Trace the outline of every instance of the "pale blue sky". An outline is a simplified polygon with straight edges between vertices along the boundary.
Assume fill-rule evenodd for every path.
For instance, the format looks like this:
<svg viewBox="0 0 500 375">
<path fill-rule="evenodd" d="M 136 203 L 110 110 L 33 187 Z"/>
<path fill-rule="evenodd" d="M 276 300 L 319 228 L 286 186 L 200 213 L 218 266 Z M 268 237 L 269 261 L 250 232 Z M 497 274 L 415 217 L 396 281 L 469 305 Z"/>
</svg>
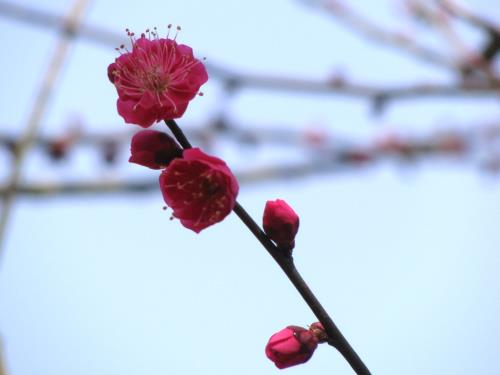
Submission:
<svg viewBox="0 0 500 375">
<path fill-rule="evenodd" d="M 197 235 L 168 220 L 159 191 L 151 194 L 69 198 L 17 199 L 11 220 L 0 274 L 0 333 L 4 342 L 9 375 L 48 374 L 52 375 L 275 374 L 279 372 L 263 353 L 268 337 L 288 324 L 307 325 L 315 319 L 276 265 L 234 215 Z M 406 170 L 389 162 L 370 169 L 241 187 L 239 200 L 259 222 L 266 199 L 283 198 L 292 205 L 302 218 L 295 251 L 296 265 L 338 325 L 374 374 L 500 374 L 499 232 L 500 192 L 497 181 L 484 177 L 474 165 L 429 161 Z M 183 25 L 180 41 L 192 46 L 198 55 L 246 71 L 276 73 L 321 78 L 338 67 L 355 81 L 409 83 L 423 79 L 447 81 L 450 75 L 359 39 L 319 12 L 293 0 L 239 2 L 219 0 L 115 2 L 94 0 L 85 21 L 117 31 L 128 27 L 137 31 L 170 23 Z M 311 123 L 327 124 L 334 132 L 362 139 L 388 127 L 419 135 L 454 122 L 466 127 L 480 120 L 499 118 L 498 99 L 428 100 L 395 103 L 379 118 L 370 117 L 370 104 L 358 99 L 248 90 L 234 97 L 228 109 L 230 117 L 244 124 L 278 123 L 299 129 Z M 43 133 L 56 133 L 76 113 L 90 130 L 108 132 L 127 128 L 115 111 L 116 92 L 106 79 L 106 66 L 116 57 L 115 51 L 81 40 L 75 46 L 43 123 Z M 0 18 L 2 44 L 0 126 L 14 133 L 21 130 L 55 42 L 56 33 Z M 97 164 L 96 158 L 82 153 L 54 170 L 45 158 L 30 154 L 25 179 L 55 179 L 60 174 L 72 179 L 88 176 L 109 177 L 113 173 Z M 349 366 L 331 347 L 322 345 L 308 364 L 284 370 L 288 374 L 352 374 Z M 214 113 L 221 89 L 213 79 L 203 90 L 206 95 L 195 100 L 179 123 L 200 123 Z M 391 1 L 363 2 L 362 10 L 391 26 L 397 17 Z M 241 166 L 263 157 L 221 148 L 216 154 L 228 157 L 229 166 Z M 60 13 L 69 7 L 68 0 L 22 1 Z M 131 176 L 153 176 L 157 173 L 124 163 L 119 172 Z M 488 13 L 492 2 L 484 0 L 473 4 Z M 2 152 L 0 178 L 6 176 L 7 158 Z"/>
</svg>

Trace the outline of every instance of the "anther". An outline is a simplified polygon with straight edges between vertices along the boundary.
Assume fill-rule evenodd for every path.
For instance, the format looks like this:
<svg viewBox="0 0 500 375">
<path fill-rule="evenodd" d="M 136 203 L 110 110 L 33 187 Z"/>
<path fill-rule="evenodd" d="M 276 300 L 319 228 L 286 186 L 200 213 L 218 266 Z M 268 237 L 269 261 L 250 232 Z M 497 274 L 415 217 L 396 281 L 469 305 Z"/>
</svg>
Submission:
<svg viewBox="0 0 500 375">
<path fill-rule="evenodd" d="M 176 33 L 173 39 L 173 40 L 177 40 L 176 39 L 178 35 L 181 30 L 181 28 L 182 27 L 178 26 L 176 28 Z"/>
</svg>

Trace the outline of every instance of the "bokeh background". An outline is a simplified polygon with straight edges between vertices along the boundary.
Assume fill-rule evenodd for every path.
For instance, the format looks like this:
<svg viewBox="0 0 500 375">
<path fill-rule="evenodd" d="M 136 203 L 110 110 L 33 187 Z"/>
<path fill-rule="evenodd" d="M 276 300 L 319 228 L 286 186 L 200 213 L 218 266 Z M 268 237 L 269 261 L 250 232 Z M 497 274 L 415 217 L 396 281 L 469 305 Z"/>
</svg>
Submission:
<svg viewBox="0 0 500 375">
<path fill-rule="evenodd" d="M 235 215 L 197 235 L 172 220 L 155 185 L 158 173 L 128 163 L 128 140 L 136 128 L 123 122 L 115 110 L 116 92 L 105 76 L 107 66 L 118 54 L 113 48 L 126 39 L 125 27 L 140 32 L 155 25 L 164 36 L 167 23 L 183 26 L 177 41 L 191 45 L 199 57 L 206 56 L 211 78 L 179 123 L 199 146 L 225 159 L 241 178 L 240 203 L 260 222 L 265 200 L 283 198 L 302 218 L 294 255 L 299 270 L 373 374 L 500 374 L 500 194 L 498 172 L 500 166 L 498 61 L 480 54 L 498 37 L 494 30 L 446 12 L 433 1 L 367 1 L 352 3 L 352 13 L 334 1 L 260 0 L 250 2 L 219 0 L 112 1 L 92 0 L 82 13 L 82 34 L 68 37 L 69 49 L 39 119 L 37 133 L 20 166 L 21 175 L 4 230 L 0 269 L 0 330 L 4 375 L 66 374 L 275 374 L 279 371 L 263 354 L 269 336 L 289 324 L 306 326 L 316 320 L 281 271 Z M 37 95 L 62 37 L 60 22 L 76 3 L 66 0 L 0 2 L 1 41 L 0 170 L 4 201 L 12 174 L 13 141 L 21 139 L 37 105 Z M 282 371 L 292 374 L 352 374 L 348 364 L 330 347 L 322 345 L 307 364 Z M 485 22 L 500 22 L 499 1 L 483 0 L 459 3 Z M 444 58 L 437 61 L 406 49 L 416 41 Z M 381 43 L 377 29 L 365 29 L 372 22 L 394 38 Z"/>
</svg>

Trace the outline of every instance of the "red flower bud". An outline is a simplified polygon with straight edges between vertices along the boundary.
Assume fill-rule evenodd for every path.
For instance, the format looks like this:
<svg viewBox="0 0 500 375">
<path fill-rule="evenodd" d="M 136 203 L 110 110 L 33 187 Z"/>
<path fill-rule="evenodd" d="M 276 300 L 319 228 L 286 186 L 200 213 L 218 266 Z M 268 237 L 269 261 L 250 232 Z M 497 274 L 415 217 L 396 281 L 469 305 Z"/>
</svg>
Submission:
<svg viewBox="0 0 500 375">
<path fill-rule="evenodd" d="M 265 349 L 266 356 L 280 369 L 289 367 L 306 362 L 311 358 L 318 344 L 318 341 L 315 335 L 311 332 L 301 327 L 293 326 L 288 326 L 288 327 L 271 336 L 271 337 Z"/>
<path fill-rule="evenodd" d="M 174 158 L 181 157 L 182 151 L 173 138 L 163 132 L 152 130 L 146 130 L 136 133 L 133 137 L 131 143 L 131 157 L 129 158 L 129 162 L 138 164 L 153 169 L 161 169 L 166 167 Z"/>
<path fill-rule="evenodd" d="M 198 233 L 207 227 L 223 220 L 232 210 L 234 206 L 239 187 L 236 179 L 224 161 L 220 159 L 206 154 L 197 148 L 184 150 L 182 159 L 174 159 L 163 172 L 160 177 L 160 187 L 165 201 L 173 210 L 173 216 L 180 219 L 182 225 Z"/>
<path fill-rule="evenodd" d="M 299 227 L 299 217 L 289 205 L 284 200 L 278 199 L 274 201 L 267 201 L 264 212 L 263 219 L 263 227 L 266 234 L 276 243 L 279 248 L 287 251 L 292 250 L 295 244 L 294 240 Z"/>
</svg>

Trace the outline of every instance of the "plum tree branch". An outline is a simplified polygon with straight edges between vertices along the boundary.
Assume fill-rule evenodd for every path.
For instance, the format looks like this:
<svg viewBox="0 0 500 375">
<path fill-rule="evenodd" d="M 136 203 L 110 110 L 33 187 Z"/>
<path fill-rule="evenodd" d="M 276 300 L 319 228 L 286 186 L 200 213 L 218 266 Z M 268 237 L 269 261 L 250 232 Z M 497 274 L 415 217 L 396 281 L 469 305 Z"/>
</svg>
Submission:
<svg viewBox="0 0 500 375">
<path fill-rule="evenodd" d="M 274 259 L 289 279 L 318 319 L 322 323 L 329 338 L 328 342 L 338 350 L 358 375 L 368 375 L 371 373 L 366 366 L 342 334 L 328 314 L 303 279 L 294 265 L 293 258 L 289 254 L 279 250 L 240 204 L 237 201 L 233 210 L 240 219 Z M 185 149 L 191 148 L 192 146 L 180 128 L 174 120 L 166 120 L 165 122 L 181 146 Z"/>
</svg>

